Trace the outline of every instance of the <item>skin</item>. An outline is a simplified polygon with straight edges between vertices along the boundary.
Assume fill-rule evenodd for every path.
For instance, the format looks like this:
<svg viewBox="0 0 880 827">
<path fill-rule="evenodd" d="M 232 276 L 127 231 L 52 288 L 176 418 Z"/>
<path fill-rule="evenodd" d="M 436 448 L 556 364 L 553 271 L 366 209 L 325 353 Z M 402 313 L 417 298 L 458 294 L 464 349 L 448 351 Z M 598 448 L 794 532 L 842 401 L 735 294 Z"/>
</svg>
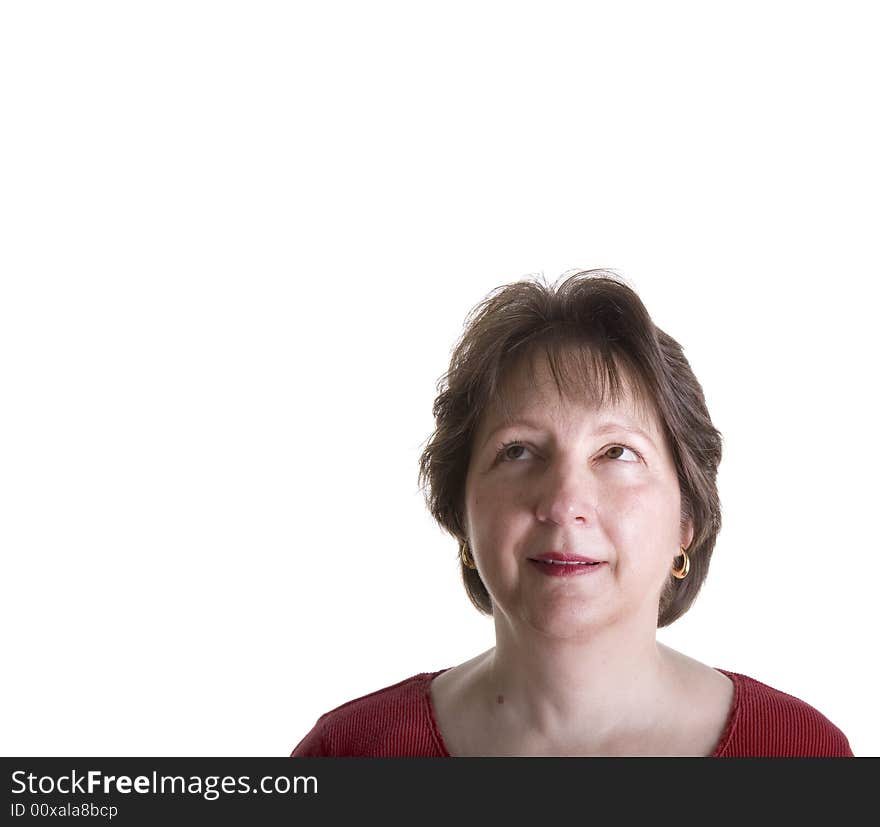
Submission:
<svg viewBox="0 0 880 827">
<path fill-rule="evenodd" d="M 559 396 L 543 357 L 538 357 L 536 383 L 519 373 L 513 376 L 515 420 L 527 419 L 537 427 L 509 426 L 494 430 L 501 421 L 496 412 L 488 411 L 475 434 L 465 490 L 465 521 L 473 558 L 493 601 L 496 647 L 439 677 L 437 691 L 456 698 L 462 722 L 456 744 L 460 754 L 571 755 L 656 754 L 673 749 L 684 732 L 699 731 L 701 724 L 681 702 L 708 670 L 727 682 L 724 676 L 656 642 L 659 597 L 681 545 L 687 548 L 693 539 L 693 525 L 681 526 L 681 501 L 674 462 L 656 417 L 640 418 L 630 394 L 619 404 L 597 408 L 590 399 L 566 401 Z M 580 577 L 547 577 L 527 558 L 549 550 L 573 552 L 606 562 L 598 570 Z M 595 430 L 608 420 L 645 430 L 645 436 L 618 428 L 603 434 Z M 518 440 L 518 445 L 497 456 L 500 443 Z"/>
</svg>

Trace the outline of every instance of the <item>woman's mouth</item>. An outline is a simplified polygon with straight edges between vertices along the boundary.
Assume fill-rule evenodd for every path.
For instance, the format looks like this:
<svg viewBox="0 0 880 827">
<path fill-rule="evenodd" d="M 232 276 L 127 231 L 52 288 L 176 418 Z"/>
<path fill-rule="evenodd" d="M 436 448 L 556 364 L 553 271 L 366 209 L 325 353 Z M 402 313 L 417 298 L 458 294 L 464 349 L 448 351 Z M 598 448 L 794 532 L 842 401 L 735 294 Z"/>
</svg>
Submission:
<svg viewBox="0 0 880 827">
<path fill-rule="evenodd" d="M 558 560 L 540 560 L 529 558 L 529 563 L 539 571 L 548 576 L 580 576 L 594 573 L 604 565 L 604 562 L 560 561 Z"/>
</svg>

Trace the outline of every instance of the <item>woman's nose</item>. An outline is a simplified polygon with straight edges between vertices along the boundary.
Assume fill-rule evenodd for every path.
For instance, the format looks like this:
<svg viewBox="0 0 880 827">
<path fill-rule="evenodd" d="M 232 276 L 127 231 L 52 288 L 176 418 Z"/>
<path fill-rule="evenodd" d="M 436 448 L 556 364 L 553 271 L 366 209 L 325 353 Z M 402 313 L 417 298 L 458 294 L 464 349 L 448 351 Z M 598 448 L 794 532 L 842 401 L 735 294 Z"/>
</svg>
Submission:
<svg viewBox="0 0 880 827">
<path fill-rule="evenodd" d="M 590 524 L 595 519 L 598 490 L 595 479 L 584 464 L 575 465 L 571 463 L 547 470 L 545 478 L 540 484 L 536 515 L 539 520 L 552 522 L 561 525 L 578 521 Z"/>
</svg>

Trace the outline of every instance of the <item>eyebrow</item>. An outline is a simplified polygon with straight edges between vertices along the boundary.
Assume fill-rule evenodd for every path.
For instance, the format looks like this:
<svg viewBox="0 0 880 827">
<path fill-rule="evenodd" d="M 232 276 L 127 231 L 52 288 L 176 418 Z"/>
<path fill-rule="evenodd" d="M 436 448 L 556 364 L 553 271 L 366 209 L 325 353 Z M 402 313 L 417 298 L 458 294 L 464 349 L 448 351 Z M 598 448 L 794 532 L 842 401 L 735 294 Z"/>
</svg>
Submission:
<svg viewBox="0 0 880 827">
<path fill-rule="evenodd" d="M 628 424 L 612 420 L 606 420 L 599 423 L 593 430 L 593 434 L 604 434 L 615 431 L 621 431 L 643 437 L 656 449 L 656 445 L 650 435 L 641 428 L 633 424 Z M 522 418 L 502 423 L 495 427 L 488 433 L 483 444 L 483 448 L 491 437 L 500 430 L 508 428 L 525 427 L 538 431 L 543 429 L 542 425 L 531 420 Z"/>
</svg>

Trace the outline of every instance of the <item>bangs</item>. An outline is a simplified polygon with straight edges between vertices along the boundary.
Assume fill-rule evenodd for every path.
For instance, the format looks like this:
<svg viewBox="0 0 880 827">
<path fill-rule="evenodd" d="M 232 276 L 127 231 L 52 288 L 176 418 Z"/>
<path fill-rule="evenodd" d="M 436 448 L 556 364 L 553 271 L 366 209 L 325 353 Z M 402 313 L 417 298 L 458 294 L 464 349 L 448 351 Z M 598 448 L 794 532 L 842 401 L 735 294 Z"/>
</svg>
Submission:
<svg viewBox="0 0 880 827">
<path fill-rule="evenodd" d="M 509 351 L 500 370 L 495 396 L 498 411 L 504 422 L 513 420 L 516 401 L 516 389 L 524 387 L 535 387 L 538 381 L 538 365 L 547 364 L 559 396 L 567 403 L 580 403 L 595 411 L 608 406 L 631 406 L 637 417 L 648 423 L 657 414 L 651 391 L 642 375 L 623 352 L 597 347 L 591 343 L 569 339 L 554 338 L 546 341 L 535 340 Z"/>
</svg>

